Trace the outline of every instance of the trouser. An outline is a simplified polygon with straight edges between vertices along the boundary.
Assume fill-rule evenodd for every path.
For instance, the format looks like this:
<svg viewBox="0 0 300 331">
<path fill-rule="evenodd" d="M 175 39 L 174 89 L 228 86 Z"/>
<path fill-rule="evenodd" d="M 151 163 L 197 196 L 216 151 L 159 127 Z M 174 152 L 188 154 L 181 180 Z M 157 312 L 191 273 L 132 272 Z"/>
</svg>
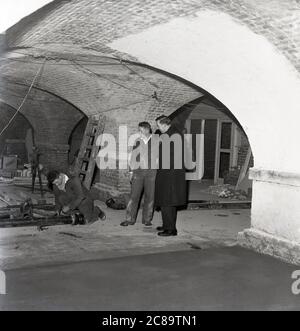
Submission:
<svg viewBox="0 0 300 331">
<path fill-rule="evenodd" d="M 162 206 L 161 209 L 163 224 L 163 229 L 167 231 L 177 231 L 176 227 L 177 217 L 177 207 L 175 206 Z"/>
<path fill-rule="evenodd" d="M 98 218 L 101 212 L 100 208 L 96 206 L 94 206 L 94 202 L 95 201 L 90 198 L 84 198 L 76 210 L 78 210 L 84 217 L 85 223 L 89 223 L 97 221 Z M 57 198 L 56 205 L 57 203 L 57 208 L 60 209 L 65 206 L 67 206 L 71 203 L 71 199 L 68 197 L 66 193 L 62 192 Z M 69 211 L 68 214 L 74 214 L 74 211 Z"/>
<path fill-rule="evenodd" d="M 92 199 L 88 198 L 85 198 L 78 207 L 79 212 L 84 215 L 84 220 L 85 218 L 86 223 L 89 223 L 97 221 L 101 212 L 100 208 L 96 206 L 94 206 L 94 202 Z"/>
<path fill-rule="evenodd" d="M 144 193 L 144 199 L 142 220 L 143 224 L 147 224 L 151 223 L 153 217 L 154 205 L 155 183 L 156 175 L 156 171 L 152 170 L 139 170 L 134 172 L 132 182 L 130 198 L 129 202 L 127 206 L 126 217 L 126 221 L 135 223 L 136 221 L 140 202 L 143 191 Z"/>
</svg>

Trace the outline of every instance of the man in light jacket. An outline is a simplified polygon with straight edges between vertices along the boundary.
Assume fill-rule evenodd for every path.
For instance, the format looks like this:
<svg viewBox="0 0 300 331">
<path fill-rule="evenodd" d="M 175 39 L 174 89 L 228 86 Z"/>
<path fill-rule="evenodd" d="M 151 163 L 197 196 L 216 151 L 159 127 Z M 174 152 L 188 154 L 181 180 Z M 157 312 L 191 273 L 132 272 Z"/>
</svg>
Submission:
<svg viewBox="0 0 300 331">
<path fill-rule="evenodd" d="M 142 223 L 146 226 L 152 226 L 152 221 L 154 209 L 155 182 L 158 164 L 158 140 L 152 133 L 151 125 L 147 122 L 141 122 L 139 125 L 140 138 L 136 142 L 131 155 L 130 168 L 131 192 L 129 202 L 127 206 L 125 221 L 121 223 L 121 226 L 125 226 L 134 225 L 136 222 L 139 206 L 143 192 L 144 192 L 143 215 Z"/>
</svg>

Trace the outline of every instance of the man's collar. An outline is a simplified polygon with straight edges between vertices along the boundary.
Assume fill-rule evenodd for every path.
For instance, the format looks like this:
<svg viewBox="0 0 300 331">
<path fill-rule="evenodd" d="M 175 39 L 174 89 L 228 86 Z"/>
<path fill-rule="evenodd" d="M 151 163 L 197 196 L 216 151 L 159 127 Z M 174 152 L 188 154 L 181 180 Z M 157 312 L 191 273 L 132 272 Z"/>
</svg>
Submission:
<svg viewBox="0 0 300 331">
<path fill-rule="evenodd" d="M 152 138 L 152 134 L 147 138 L 145 138 L 141 137 L 141 141 L 142 139 L 145 144 L 147 144 L 150 140 Z"/>
</svg>

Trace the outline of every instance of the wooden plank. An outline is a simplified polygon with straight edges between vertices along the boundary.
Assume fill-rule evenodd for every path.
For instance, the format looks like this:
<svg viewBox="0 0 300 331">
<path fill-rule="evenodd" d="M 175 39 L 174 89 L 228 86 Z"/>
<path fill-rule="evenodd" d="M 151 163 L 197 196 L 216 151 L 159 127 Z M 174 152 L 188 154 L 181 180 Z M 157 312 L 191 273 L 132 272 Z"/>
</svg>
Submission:
<svg viewBox="0 0 300 331">
<path fill-rule="evenodd" d="M 55 205 L 51 204 L 33 204 L 33 208 L 48 210 L 55 210 Z M 18 205 L 10 205 L 6 207 L 0 207 L 0 212 L 3 211 L 7 211 L 13 209 L 20 209 L 20 204 Z"/>
<path fill-rule="evenodd" d="M 219 119 L 217 122 L 217 127 L 216 144 L 215 159 L 215 163 L 214 180 L 214 184 L 216 184 L 218 183 L 219 175 L 220 157 L 221 138 L 221 122 Z"/>
<path fill-rule="evenodd" d="M 83 139 L 78 156 L 76 161 L 75 168 L 78 170 L 76 171 L 80 171 L 82 166 L 82 161 L 86 154 L 86 150 L 90 139 L 89 135 L 91 132 L 94 125 L 95 118 L 90 118 L 88 121 L 84 134 Z"/>
<path fill-rule="evenodd" d="M 87 189 L 90 189 L 94 175 L 96 166 L 96 161 L 100 148 L 97 144 L 97 140 L 100 135 L 104 133 L 106 119 L 105 116 L 100 115 L 98 119 L 98 123 L 97 130 L 95 135 L 95 139 L 91 153 L 90 161 L 89 162 L 88 167 L 84 181 L 84 184 Z"/>
<path fill-rule="evenodd" d="M 187 208 L 188 210 L 199 209 L 217 209 L 215 210 L 222 209 L 250 209 L 251 207 L 252 202 L 249 200 L 237 200 L 223 201 L 225 200 L 219 201 L 220 200 L 212 201 L 203 201 L 191 200 L 193 201 L 189 201 Z"/>
<path fill-rule="evenodd" d="M 245 177 L 248 171 L 249 165 L 251 159 L 252 153 L 251 147 L 249 146 L 246 157 L 244 164 L 240 172 L 240 175 L 237 183 L 235 189 L 238 190 L 241 183 Z"/>
</svg>

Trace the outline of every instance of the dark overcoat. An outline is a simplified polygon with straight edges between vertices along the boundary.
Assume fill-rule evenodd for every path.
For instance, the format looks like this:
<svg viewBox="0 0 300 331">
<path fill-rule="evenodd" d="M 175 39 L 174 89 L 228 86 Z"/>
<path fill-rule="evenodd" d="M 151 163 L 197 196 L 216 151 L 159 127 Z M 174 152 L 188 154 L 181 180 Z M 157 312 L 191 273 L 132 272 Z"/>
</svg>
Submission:
<svg viewBox="0 0 300 331">
<path fill-rule="evenodd" d="M 181 148 L 181 153 L 175 153 L 177 147 L 177 151 L 181 147 L 171 143 L 169 151 L 163 148 L 163 144 L 161 141 L 160 145 L 159 158 L 159 168 L 157 172 L 156 182 L 155 197 L 155 207 L 170 206 L 184 206 L 187 202 L 187 186 L 185 174 L 186 172 L 184 166 L 183 145 Z M 180 135 L 182 140 L 182 145 L 184 140 L 181 133 L 175 126 L 171 126 L 167 132 L 160 137 L 163 142 L 163 136 L 165 135 L 170 137 L 175 134 Z M 170 158 L 170 165 L 169 169 L 164 169 L 163 164 L 163 157 L 167 156 L 171 157 Z M 176 164 L 173 160 L 178 159 L 178 154 L 181 159 L 182 167 L 176 170 Z M 177 154 L 176 158 L 174 158 L 174 154 Z"/>
</svg>

